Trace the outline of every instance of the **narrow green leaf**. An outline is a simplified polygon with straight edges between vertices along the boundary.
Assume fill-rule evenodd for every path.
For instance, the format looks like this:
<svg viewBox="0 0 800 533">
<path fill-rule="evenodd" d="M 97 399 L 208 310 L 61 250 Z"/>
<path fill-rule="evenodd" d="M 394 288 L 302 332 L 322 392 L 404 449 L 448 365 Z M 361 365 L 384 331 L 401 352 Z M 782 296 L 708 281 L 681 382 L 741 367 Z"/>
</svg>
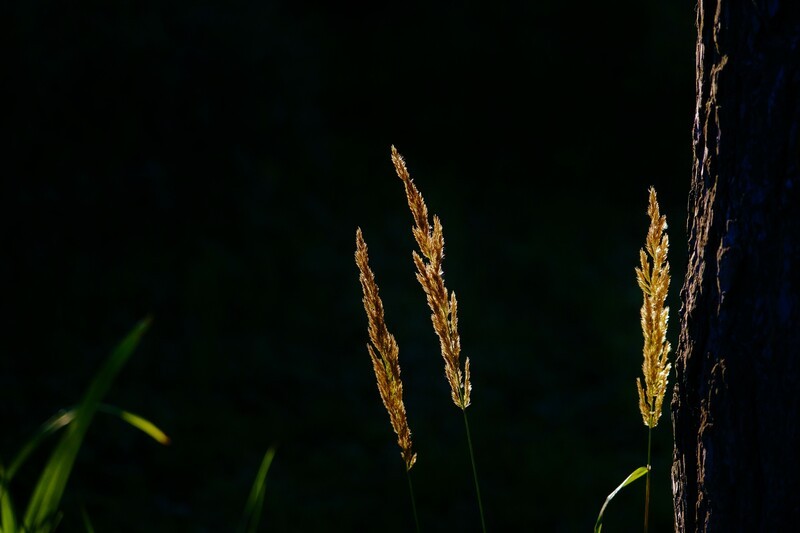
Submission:
<svg viewBox="0 0 800 533">
<path fill-rule="evenodd" d="M 7 473 L 2 464 L 0 464 L 0 533 L 16 533 L 16 519 L 8 487 L 9 481 Z"/>
<path fill-rule="evenodd" d="M 71 408 L 58 412 L 39 427 L 33 436 L 18 453 L 9 468 L 5 471 L 0 464 L 0 523 L 2 527 L 0 533 L 7 532 L 13 533 L 16 529 L 16 521 L 8 490 L 11 480 L 27 459 L 41 444 L 44 440 L 74 420 L 78 410 L 77 408 Z M 166 445 L 170 442 L 169 437 L 159 428 L 149 421 L 140 416 L 110 405 L 98 404 L 98 410 L 118 417 L 147 434 L 159 443 Z"/>
<path fill-rule="evenodd" d="M 39 427 L 34 435 L 23 447 L 16 456 L 5 474 L 6 483 L 7 485 L 27 459 L 41 444 L 47 438 L 73 421 L 78 411 L 77 407 L 59 411 Z M 163 431 L 150 421 L 138 415 L 107 404 L 98 404 L 98 411 L 117 416 L 134 427 L 142 431 L 161 444 L 166 445 L 170 444 L 170 439 Z"/>
<path fill-rule="evenodd" d="M 51 455 L 35 487 L 24 517 L 24 527 L 30 530 L 35 530 L 39 533 L 49 533 L 54 526 L 53 518 L 57 516 L 57 510 L 77 455 L 89 426 L 102 399 L 108 391 L 122 367 L 132 354 L 150 323 L 148 318 L 139 323 L 113 351 L 88 388 L 83 399 L 77 408 L 74 418 Z"/>
<path fill-rule="evenodd" d="M 89 516 L 84 506 L 81 506 L 81 511 L 84 527 L 87 533 L 95 533 L 94 529 Z"/>
<path fill-rule="evenodd" d="M 601 533 L 602 525 L 602 518 L 608 504 L 616 495 L 621 489 L 645 475 L 648 471 L 648 466 L 640 467 L 635 470 L 612 492 L 608 495 L 601 509 L 595 525 L 594 532 L 597 533 Z"/>
<path fill-rule="evenodd" d="M 17 454 L 6 472 L 6 479 L 8 483 L 11 480 L 22 465 L 36 448 L 48 437 L 63 427 L 69 424 L 74 418 L 76 413 L 75 409 L 61 410 L 46 421 L 38 428 L 36 432 Z"/>
<path fill-rule="evenodd" d="M 16 531 L 16 519 L 10 495 L 7 490 L 3 490 L 2 496 L 0 496 L 0 513 L 2 513 L 2 529 L 0 529 L 0 533 L 4 532 L 13 533 Z"/>
<path fill-rule="evenodd" d="M 110 405 L 105 404 L 101 404 L 97 407 L 99 411 L 117 416 L 134 427 L 142 431 L 158 442 L 163 445 L 169 445 L 171 440 L 163 431 L 150 421 L 138 415 Z"/>
<path fill-rule="evenodd" d="M 240 531 L 248 533 L 256 533 L 260 519 L 265 495 L 265 480 L 275 454 L 275 447 L 270 447 L 265 454 L 258 472 L 251 489 L 244 512 Z"/>
</svg>

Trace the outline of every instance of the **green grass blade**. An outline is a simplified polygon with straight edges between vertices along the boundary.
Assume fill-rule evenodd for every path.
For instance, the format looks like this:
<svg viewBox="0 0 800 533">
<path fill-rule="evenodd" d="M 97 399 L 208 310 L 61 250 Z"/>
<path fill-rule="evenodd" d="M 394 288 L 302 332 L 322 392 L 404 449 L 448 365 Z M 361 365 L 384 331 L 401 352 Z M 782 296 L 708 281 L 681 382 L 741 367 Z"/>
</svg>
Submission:
<svg viewBox="0 0 800 533">
<path fill-rule="evenodd" d="M 5 478 L 8 483 L 11 480 L 22 465 L 27 459 L 45 439 L 63 427 L 69 424 L 74 418 L 76 413 L 76 409 L 69 409 L 60 411 L 54 415 L 40 426 L 32 437 L 17 454 L 6 472 Z"/>
<path fill-rule="evenodd" d="M 140 322 L 113 351 L 90 385 L 78 407 L 74 418 L 51 455 L 35 487 L 24 517 L 24 528 L 42 533 L 49 533 L 54 526 L 52 520 L 56 513 L 70 474 L 79 450 L 92 419 L 102 399 L 108 391 L 122 367 L 134 351 L 150 322 L 149 318 Z"/>
<path fill-rule="evenodd" d="M 98 411 L 114 415 L 150 436 L 153 439 L 163 445 L 169 445 L 171 440 L 160 428 L 150 421 L 138 415 L 110 405 L 104 404 L 98 405 Z"/>
<path fill-rule="evenodd" d="M 83 521 L 84 527 L 87 533 L 95 533 L 92 523 L 88 514 L 84 506 L 81 506 L 81 513 Z"/>
<path fill-rule="evenodd" d="M 16 533 L 16 519 L 8 488 L 9 480 L 7 476 L 7 472 L 0 463 L 0 533 Z"/>
<path fill-rule="evenodd" d="M 27 459 L 41 444 L 47 438 L 74 420 L 78 411 L 76 407 L 58 412 L 39 427 L 33 437 L 20 450 L 7 470 L 2 469 L 0 464 L 0 526 L 0 533 L 7 532 L 13 533 L 16 529 L 16 522 L 10 497 L 7 493 L 11 480 Z M 147 419 L 135 414 L 110 405 L 98 404 L 98 410 L 118 417 L 138 429 L 142 431 L 161 444 L 168 445 L 170 441 L 169 437 L 159 428 Z"/>
<path fill-rule="evenodd" d="M 241 526 L 239 531 L 247 533 L 256 533 L 261 515 L 265 494 L 265 480 L 275 454 L 275 448 L 271 447 L 266 452 L 250 492 L 245 509 Z"/>
<path fill-rule="evenodd" d="M 648 467 L 644 466 L 645 467 L 640 467 L 635 470 L 612 492 L 607 497 L 602 507 L 596 522 L 594 530 L 595 533 L 601 533 L 603 515 L 609 502 L 613 499 L 620 490 L 648 473 Z"/>
<path fill-rule="evenodd" d="M 78 410 L 77 408 L 72 408 L 60 411 L 40 426 L 35 434 L 23 447 L 18 453 L 5 473 L 6 484 L 7 485 L 34 450 L 47 438 L 74 420 Z M 99 404 L 98 411 L 117 416 L 134 427 L 142 431 L 161 444 L 166 445 L 170 444 L 170 439 L 163 431 L 150 421 L 140 416 L 111 405 Z"/>
<path fill-rule="evenodd" d="M 32 438 L 26 443 L 13 460 L 8 469 L 0 468 L 0 522 L 1 526 L 0 533 L 16 533 L 17 529 L 15 514 L 9 491 L 10 483 L 15 474 L 30 455 L 46 438 L 71 422 L 74 417 L 74 410 L 72 411 L 61 411 L 42 424 Z"/>
</svg>

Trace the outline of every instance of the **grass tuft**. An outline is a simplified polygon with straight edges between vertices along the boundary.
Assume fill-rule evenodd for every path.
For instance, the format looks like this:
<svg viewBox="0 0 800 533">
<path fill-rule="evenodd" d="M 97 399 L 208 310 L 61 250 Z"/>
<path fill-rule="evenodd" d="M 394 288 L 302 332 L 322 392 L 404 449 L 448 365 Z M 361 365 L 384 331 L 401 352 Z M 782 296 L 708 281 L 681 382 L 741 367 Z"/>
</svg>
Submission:
<svg viewBox="0 0 800 533">
<path fill-rule="evenodd" d="M 82 401 L 77 407 L 60 411 L 40 426 L 35 434 L 25 444 L 6 469 L 0 464 L 0 533 L 14 533 L 21 532 L 49 533 L 58 525 L 61 516 L 59 506 L 80 447 L 95 413 L 100 411 L 115 415 L 131 425 L 143 431 L 162 444 L 169 444 L 169 437 L 151 422 L 138 415 L 101 403 L 117 375 L 135 349 L 150 323 L 148 318 L 139 323 L 112 352 L 105 364 L 97 374 L 89 386 Z M 29 457 L 46 439 L 65 427 L 65 432 L 53 451 L 41 474 L 30 499 L 20 529 L 9 490 L 11 480 Z M 89 520 L 84 511 L 84 521 Z M 87 531 L 92 527 L 86 522 Z"/>
<path fill-rule="evenodd" d="M 58 508 L 77 455 L 89 426 L 99 406 L 102 399 L 110 388 L 114 380 L 135 349 L 151 322 L 148 318 L 139 323 L 116 348 L 91 383 L 70 424 L 50 458 L 35 488 L 24 517 L 24 526 L 27 530 L 47 533 L 53 529 L 58 517 Z"/>
</svg>

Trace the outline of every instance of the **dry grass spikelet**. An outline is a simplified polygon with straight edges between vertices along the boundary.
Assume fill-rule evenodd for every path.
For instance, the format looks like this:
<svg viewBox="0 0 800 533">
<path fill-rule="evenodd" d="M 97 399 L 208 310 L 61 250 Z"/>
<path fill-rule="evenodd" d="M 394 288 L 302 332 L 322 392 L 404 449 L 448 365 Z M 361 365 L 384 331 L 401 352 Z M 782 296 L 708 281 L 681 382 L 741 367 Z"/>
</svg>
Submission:
<svg viewBox="0 0 800 533">
<path fill-rule="evenodd" d="M 393 145 L 391 151 L 391 158 L 399 178 L 403 181 L 408 202 L 415 224 L 412 231 L 423 257 L 414 251 L 412 255 L 418 272 L 416 276 L 426 295 L 428 304 L 432 312 L 432 321 L 434 329 L 440 341 L 441 352 L 445 363 L 445 373 L 451 389 L 451 395 L 455 404 L 463 410 L 470 405 L 470 396 L 471 390 L 469 357 L 465 361 L 463 374 L 460 365 L 460 338 L 458 333 L 457 304 L 455 293 L 449 293 L 444 285 L 442 265 L 444 254 L 444 241 L 442 225 L 438 217 L 434 214 L 432 226 L 429 221 L 428 210 L 423 198 L 410 176 L 403 158 Z"/>
<path fill-rule="evenodd" d="M 408 424 L 403 398 L 403 385 L 400 377 L 399 348 L 394 337 L 389 331 L 385 323 L 383 306 L 374 274 L 369 266 L 368 250 L 359 227 L 356 233 L 356 246 L 355 259 L 360 273 L 359 277 L 363 292 L 363 302 L 368 320 L 368 330 L 371 343 L 366 345 L 372 361 L 380 395 L 391 421 L 392 426 L 397 436 L 402 456 L 408 471 L 415 464 L 417 456 L 412 450 L 411 433 Z"/>
<path fill-rule="evenodd" d="M 668 377 L 671 366 L 667 361 L 668 354 L 671 348 L 666 338 L 669 308 L 665 306 L 670 280 L 669 265 L 667 258 L 669 243 L 666 232 L 667 226 L 666 217 L 660 214 L 655 190 L 651 187 L 649 191 L 648 215 L 650 219 L 650 224 L 646 239 L 645 249 L 640 251 L 640 267 L 635 268 L 638 284 L 643 293 L 644 301 L 641 310 L 641 324 L 644 338 L 643 361 L 644 388 L 641 379 L 637 378 L 640 411 L 645 425 L 651 428 L 656 426 L 661 415 Z"/>
</svg>

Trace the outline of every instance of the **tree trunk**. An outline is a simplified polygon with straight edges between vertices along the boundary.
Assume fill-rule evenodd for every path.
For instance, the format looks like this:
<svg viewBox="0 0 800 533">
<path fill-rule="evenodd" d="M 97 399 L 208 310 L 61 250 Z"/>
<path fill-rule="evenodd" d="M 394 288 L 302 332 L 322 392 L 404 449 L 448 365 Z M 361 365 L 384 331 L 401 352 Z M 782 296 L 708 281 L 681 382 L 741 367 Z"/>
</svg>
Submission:
<svg viewBox="0 0 800 533">
<path fill-rule="evenodd" d="M 693 136 L 694 163 L 689 205 L 689 264 L 682 292 L 681 329 L 676 360 L 676 383 L 672 404 L 675 445 L 672 473 L 676 531 L 751 532 L 800 532 L 800 131 L 800 0 L 699 0 L 697 5 L 696 108 Z"/>
</svg>

